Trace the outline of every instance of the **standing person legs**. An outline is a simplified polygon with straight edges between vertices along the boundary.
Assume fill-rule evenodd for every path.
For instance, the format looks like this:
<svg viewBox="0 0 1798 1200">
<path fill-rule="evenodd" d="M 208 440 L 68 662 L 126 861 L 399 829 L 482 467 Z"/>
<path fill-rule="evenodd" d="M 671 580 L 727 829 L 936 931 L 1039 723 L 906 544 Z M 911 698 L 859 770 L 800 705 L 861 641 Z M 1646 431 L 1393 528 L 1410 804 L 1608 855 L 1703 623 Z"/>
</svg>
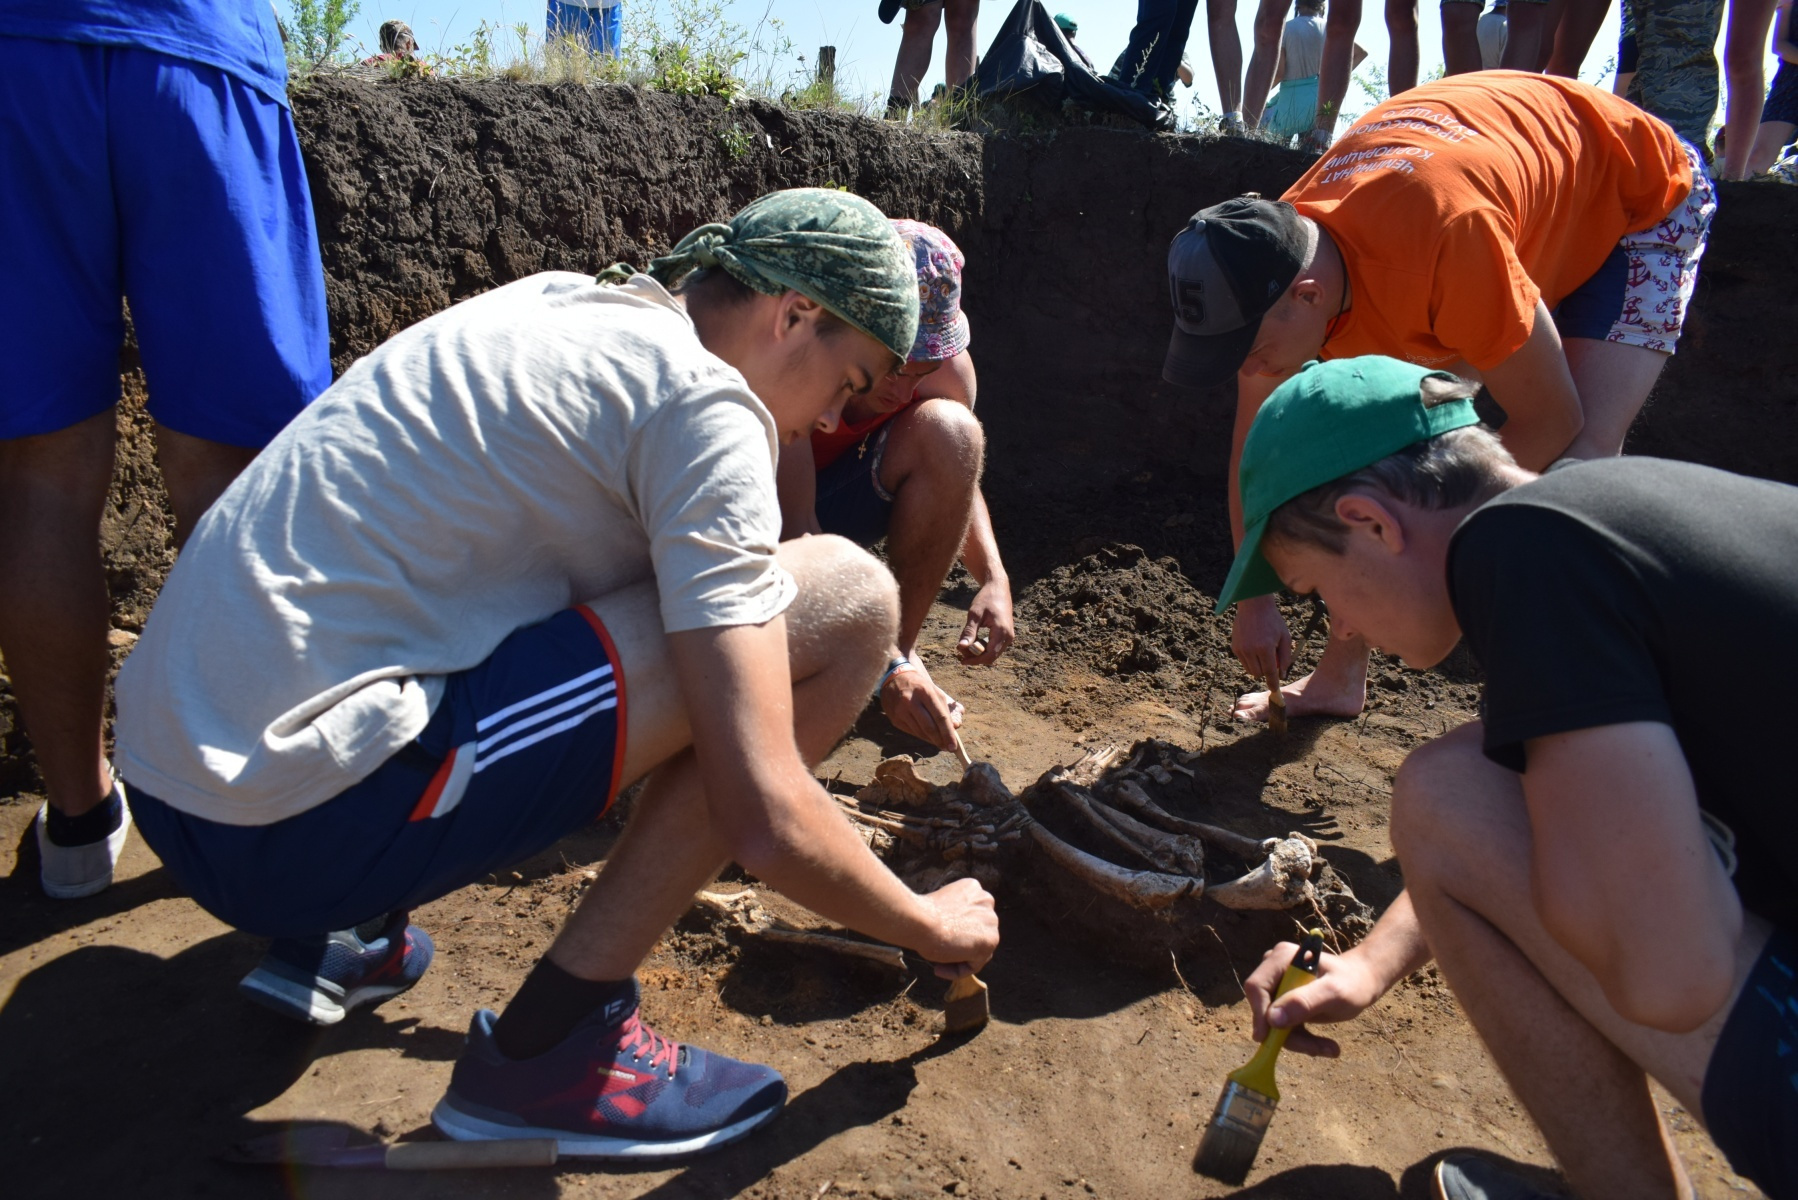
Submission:
<svg viewBox="0 0 1798 1200">
<path fill-rule="evenodd" d="M 919 86 L 929 68 L 935 35 L 943 15 L 944 5 L 941 0 L 906 10 L 888 104 L 888 115 L 893 117 L 907 108 L 916 107 L 919 101 Z"/>
<path fill-rule="evenodd" d="M 946 33 L 945 79 L 950 90 L 964 86 L 972 77 L 978 65 L 978 36 L 977 32 L 978 0 L 947 0 L 943 10 Z"/>
<path fill-rule="evenodd" d="M 1253 24 L 1253 50 L 1246 72 L 1243 95 L 1243 117 L 1247 127 L 1256 128 L 1261 124 L 1268 94 L 1272 87 L 1284 23 L 1292 6 L 1291 0 L 1259 0 Z"/>
<path fill-rule="evenodd" d="M 1420 72 L 1420 48 L 1417 0 L 1386 0 L 1384 10 L 1390 45 L 1388 81 L 1390 95 L 1396 96 L 1417 86 Z"/>
<path fill-rule="evenodd" d="M 1478 36 L 1478 27 L 1482 12 L 1482 0 L 1443 0 L 1440 6 L 1445 74 L 1451 75 L 1481 70 L 1481 54 Z"/>
<path fill-rule="evenodd" d="M 1301 147 L 1321 154 L 1333 140 L 1336 126 L 1350 81 L 1355 36 L 1358 31 L 1362 14 L 1362 0 L 1332 0 L 1326 18 L 1326 36 L 1320 73 L 1318 105 L 1313 132 Z"/>
<path fill-rule="evenodd" d="M 1227 132 L 1240 132 L 1242 122 L 1243 94 L 1243 64 L 1241 43 L 1236 24 L 1237 0 L 1206 0 L 1209 48 L 1220 99 L 1220 106 Z"/>
<path fill-rule="evenodd" d="M 1610 0 L 1567 0 L 1552 36 L 1552 47 L 1544 67 L 1545 73 L 1576 79 L 1610 7 Z"/>
<path fill-rule="evenodd" d="M 9 364 L 0 456 L 0 637 L 45 777 L 49 801 L 38 826 L 46 891 L 64 899 L 104 889 L 124 840 L 126 814 L 101 753 L 108 602 L 95 541 L 112 463 L 122 292 L 130 297 L 170 494 L 177 513 L 179 544 L 237 469 L 330 379 L 322 271 L 297 141 L 286 109 L 216 69 L 146 51 L 0 38 L 0 68 L 15 85 L 0 106 L 0 139 L 12 159 L 0 173 L 0 234 L 13 248 L 19 279 L 0 281 L 0 356 Z"/>
<path fill-rule="evenodd" d="M 1500 61 L 1500 69 L 1539 72 L 1542 46 L 1545 38 L 1552 38 L 1553 30 L 1549 23 L 1549 3 L 1545 0 L 1511 0 L 1507 7 L 1508 30 L 1505 48 Z"/>
</svg>

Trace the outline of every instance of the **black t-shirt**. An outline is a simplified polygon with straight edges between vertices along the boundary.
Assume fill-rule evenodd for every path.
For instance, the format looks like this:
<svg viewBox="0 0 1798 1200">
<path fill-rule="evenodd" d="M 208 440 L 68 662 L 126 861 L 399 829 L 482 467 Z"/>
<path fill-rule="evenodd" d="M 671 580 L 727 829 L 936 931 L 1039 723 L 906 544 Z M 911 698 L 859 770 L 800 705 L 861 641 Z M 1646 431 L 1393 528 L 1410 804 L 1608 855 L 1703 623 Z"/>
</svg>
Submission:
<svg viewBox="0 0 1798 1200">
<path fill-rule="evenodd" d="M 1490 759 L 1512 770 L 1523 771 L 1530 738 L 1619 723 L 1654 720 L 1672 726 L 1689 765 L 1702 809 L 1734 831 L 1739 866 L 1734 880 L 1746 908 L 1787 929 L 1798 929 L 1798 865 L 1788 844 L 1790 818 L 1798 805 L 1798 517 L 1798 488 L 1673 461 L 1632 457 L 1571 464 L 1495 498 L 1466 517 L 1451 542 L 1447 567 L 1451 599 L 1465 637 L 1486 672 L 1484 750 Z"/>
</svg>

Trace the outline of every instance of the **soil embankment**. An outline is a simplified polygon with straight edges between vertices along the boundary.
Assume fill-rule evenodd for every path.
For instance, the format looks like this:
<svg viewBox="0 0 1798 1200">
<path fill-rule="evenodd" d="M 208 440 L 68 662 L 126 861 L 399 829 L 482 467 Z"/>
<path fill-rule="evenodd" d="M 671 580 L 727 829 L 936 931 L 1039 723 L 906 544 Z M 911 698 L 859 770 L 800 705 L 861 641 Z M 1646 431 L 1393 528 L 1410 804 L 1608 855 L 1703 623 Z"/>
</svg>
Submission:
<svg viewBox="0 0 1798 1200">
<path fill-rule="evenodd" d="M 1228 705 L 1242 682 L 1209 599 L 1229 552 L 1222 497 L 1232 398 L 1159 382 L 1168 324 L 1161 254 L 1192 210 L 1246 190 L 1278 195 L 1304 168 L 1300 156 L 1259 145 L 1076 127 L 1029 139 L 918 132 L 843 116 L 604 89 L 417 82 L 318 84 L 294 98 L 324 244 L 336 368 L 454 301 L 536 271 L 646 262 L 686 231 L 778 186 L 841 186 L 950 231 L 969 256 L 966 290 L 989 443 L 987 492 L 1018 597 L 1020 643 L 995 669 L 967 672 L 945 661 L 969 593 L 952 585 L 926 633 L 933 671 L 970 710 L 969 743 L 1017 788 L 1089 745 L 1155 736 L 1200 754 L 1193 788 L 1215 819 L 1257 837 L 1303 830 L 1363 901 L 1383 908 L 1401 885 L 1385 841 L 1387 787 L 1407 750 L 1474 714 L 1478 686 L 1465 670 L 1415 674 L 1378 662 L 1369 712 L 1355 722 L 1300 722 L 1284 741 L 1232 724 Z M 1238 977 L 1254 965 L 1220 911 L 1217 950 L 1147 967 L 1067 935 L 1069 912 L 1032 890 L 1001 891 L 1007 942 L 989 973 L 997 1022 L 971 1043 L 935 1043 L 940 984 L 727 937 L 716 921 L 690 916 L 644 970 L 649 1017 L 675 1036 L 777 1064 L 793 1084 L 793 1106 L 766 1134 L 683 1170 L 528 1172 L 454 1181 L 502 1196 L 1111 1196 L 1222 1195 L 1187 1166 L 1221 1078 L 1249 1053 Z M 443 1181 L 312 1172 L 291 1180 L 219 1166 L 209 1156 L 272 1121 L 333 1119 L 392 1138 L 423 1130 L 474 1006 L 503 1004 L 604 855 L 616 823 L 573 838 L 509 878 L 471 887 L 416 914 L 437 939 L 440 962 L 409 996 L 321 1035 L 289 1028 L 238 1001 L 229 986 L 261 949 L 198 911 L 136 842 L 111 893 L 59 906 L 38 895 L 29 824 L 36 786 L 0 675 L 0 899 L 9 913 L 0 966 L 0 1123 L 16 1134 L 8 1185 L 19 1194 L 427 1195 Z M 1419 974 L 1343 1034 L 1342 1062 L 1283 1061 L 1285 1101 L 1248 1195 L 1365 1200 L 1423 1196 L 1432 1155 L 1464 1144 L 1540 1165 L 1548 1156 L 1434 973 Z M 1778 335 L 1794 314 L 1787 267 L 1798 259 L 1798 192 L 1764 185 L 1727 185 L 1688 333 L 1630 446 L 1798 483 L 1798 340 Z M 132 403 L 118 481 L 103 531 L 121 656 L 172 560 L 156 474 Z M 867 781 L 880 755 L 909 747 L 873 717 L 819 771 L 840 788 Z M 1734 1187 L 1689 1116 L 1662 1100 L 1707 1198 Z M 141 400 L 144 383 L 126 354 L 126 397 Z M 939 755 L 921 769 L 939 782 L 954 773 Z"/>
</svg>

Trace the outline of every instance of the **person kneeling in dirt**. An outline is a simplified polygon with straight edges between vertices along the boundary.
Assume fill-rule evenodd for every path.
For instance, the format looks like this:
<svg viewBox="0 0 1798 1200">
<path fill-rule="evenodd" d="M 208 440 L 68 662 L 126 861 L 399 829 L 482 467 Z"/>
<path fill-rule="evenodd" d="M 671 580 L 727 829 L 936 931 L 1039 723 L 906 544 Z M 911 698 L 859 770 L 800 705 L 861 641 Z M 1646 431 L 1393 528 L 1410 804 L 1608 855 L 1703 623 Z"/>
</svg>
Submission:
<svg viewBox="0 0 1798 1200">
<path fill-rule="evenodd" d="M 985 435 L 973 414 L 977 379 L 969 352 L 969 321 L 960 306 L 963 255 L 945 232 L 914 220 L 892 222 L 914 257 L 920 303 L 919 331 L 906 363 L 867 393 L 849 399 L 837 428 L 818 431 L 783 451 L 779 468 L 784 534 L 789 538 L 822 532 L 841 535 L 867 548 L 886 538 L 888 561 L 900 584 L 899 633 L 878 688 L 882 708 L 897 729 L 951 751 L 963 707 L 936 687 L 915 651 L 929 609 L 958 556 L 980 584 L 955 649 L 963 664 L 990 665 L 1014 642 L 1015 633 L 1011 593 L 980 484 Z"/>
<path fill-rule="evenodd" d="M 1386 353 L 1482 380 L 1508 417 L 1499 436 L 1522 466 L 1539 471 L 1561 457 L 1614 456 L 1677 341 L 1716 203 L 1699 154 L 1664 123 L 1623 100 L 1576 81 L 1510 72 L 1478 72 L 1423 85 L 1371 110 L 1278 203 L 1245 196 L 1198 212 L 1169 248 L 1169 272 L 1176 323 L 1163 375 L 1179 385 L 1212 385 L 1237 375 L 1233 465 L 1261 402 L 1277 384 L 1312 359 Z M 1353 716 L 1365 706 L 1368 655 L 1360 641 L 1331 639 L 1315 672 L 1284 687 L 1288 713 Z M 1271 595 L 1238 606 L 1232 646 L 1251 676 L 1284 676 L 1293 658 L 1292 639 Z M 1265 720 L 1267 692 L 1240 698 L 1236 717 Z M 1233 468 L 1230 499 L 1234 535 L 1243 536 Z"/>
<path fill-rule="evenodd" d="M 1328 602 L 1339 637 L 1358 636 L 1420 669 L 1438 664 L 1464 635 L 1487 675 L 1482 717 L 1411 753 L 1396 777 L 1391 836 L 1408 887 L 1358 947 L 1324 959 L 1321 977 L 1269 1004 L 1293 947 L 1274 949 L 1247 983 L 1257 1037 L 1269 1027 L 1351 1019 L 1432 957 L 1581 1197 L 1690 1196 L 1647 1084 L 1653 1077 L 1706 1126 L 1733 1166 L 1774 1197 L 1798 1197 L 1798 1096 L 1790 1056 L 1798 1030 L 1798 869 L 1787 849 L 1791 760 L 1776 732 L 1798 722 L 1798 697 L 1789 689 L 1740 690 L 1743 631 L 1791 629 L 1798 620 L 1798 489 L 1684 463 L 1636 457 L 1562 463 L 1542 477 L 1520 468 L 1499 440 L 1477 423 L 1468 383 L 1390 358 L 1359 358 L 1311 365 L 1271 395 L 1248 434 L 1239 465 L 1246 533 L 1219 605 L 1287 588 Z M 1445 1196 L 1536 1196 L 1483 1160 L 1451 1159 L 1441 1169 Z M 1798 640 L 1759 639 L 1754 664 L 1774 679 L 1798 669 Z M 1295 1028 L 1288 1048 L 1334 1057 L 1336 1043 Z"/>
<path fill-rule="evenodd" d="M 739 1137 L 775 1115 L 786 1095 L 777 1072 L 678 1044 L 641 1023 L 633 973 L 666 928 L 731 858 L 821 915 L 923 954 L 951 976 L 984 964 L 998 941 L 991 897 L 969 879 L 920 897 L 869 853 L 809 772 L 860 711 L 895 629 L 894 581 L 877 562 L 842 538 L 777 545 L 776 447 L 833 424 L 842 405 L 889 373 L 916 335 L 916 285 L 903 243 L 871 203 L 834 190 L 798 190 L 762 197 L 726 224 L 704 225 L 642 275 L 541 273 L 466 301 L 401 333 L 358 363 L 262 453 L 198 526 L 117 683 L 119 759 L 145 839 L 205 909 L 275 943 L 241 990 L 276 1011 L 322 1025 L 412 987 L 432 960 L 432 943 L 406 911 L 524 860 L 603 814 L 622 785 L 647 776 L 630 822 L 596 882 L 500 1017 L 479 1011 L 434 1120 L 451 1138 L 556 1137 L 565 1155 L 686 1154 Z"/>
</svg>

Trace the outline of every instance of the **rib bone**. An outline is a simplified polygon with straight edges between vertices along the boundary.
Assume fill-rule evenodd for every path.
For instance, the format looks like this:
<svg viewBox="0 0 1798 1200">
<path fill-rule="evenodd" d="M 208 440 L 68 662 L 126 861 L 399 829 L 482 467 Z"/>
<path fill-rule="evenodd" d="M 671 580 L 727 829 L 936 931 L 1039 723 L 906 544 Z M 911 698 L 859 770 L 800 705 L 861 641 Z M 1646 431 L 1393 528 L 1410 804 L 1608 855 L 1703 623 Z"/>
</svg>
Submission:
<svg viewBox="0 0 1798 1200">
<path fill-rule="evenodd" d="M 1100 859 L 1066 843 L 1037 821 L 1028 826 L 1032 839 L 1059 866 L 1093 888 L 1139 909 L 1159 910 L 1203 888 L 1202 882 L 1192 878 L 1126 869 Z"/>
<path fill-rule="evenodd" d="M 1266 861 L 1240 878 L 1213 886 L 1205 893 L 1219 904 L 1234 909 L 1274 910 L 1293 907 L 1302 902 L 1312 891 L 1310 880 L 1316 846 L 1295 833 L 1274 845 Z"/>
<path fill-rule="evenodd" d="M 1154 829 L 1100 803 L 1085 790 L 1065 782 L 1058 785 L 1058 792 L 1084 816 L 1098 825 L 1112 839 L 1119 842 L 1157 870 L 1172 874 L 1182 874 L 1203 879 L 1203 851 L 1192 839 Z"/>
<path fill-rule="evenodd" d="M 1123 780 L 1110 789 L 1111 800 L 1167 830 L 1188 834 L 1212 843 L 1233 856 L 1252 862 L 1260 860 L 1268 851 L 1267 843 L 1226 829 L 1177 817 L 1162 808 L 1140 787 L 1132 781 Z"/>
</svg>

